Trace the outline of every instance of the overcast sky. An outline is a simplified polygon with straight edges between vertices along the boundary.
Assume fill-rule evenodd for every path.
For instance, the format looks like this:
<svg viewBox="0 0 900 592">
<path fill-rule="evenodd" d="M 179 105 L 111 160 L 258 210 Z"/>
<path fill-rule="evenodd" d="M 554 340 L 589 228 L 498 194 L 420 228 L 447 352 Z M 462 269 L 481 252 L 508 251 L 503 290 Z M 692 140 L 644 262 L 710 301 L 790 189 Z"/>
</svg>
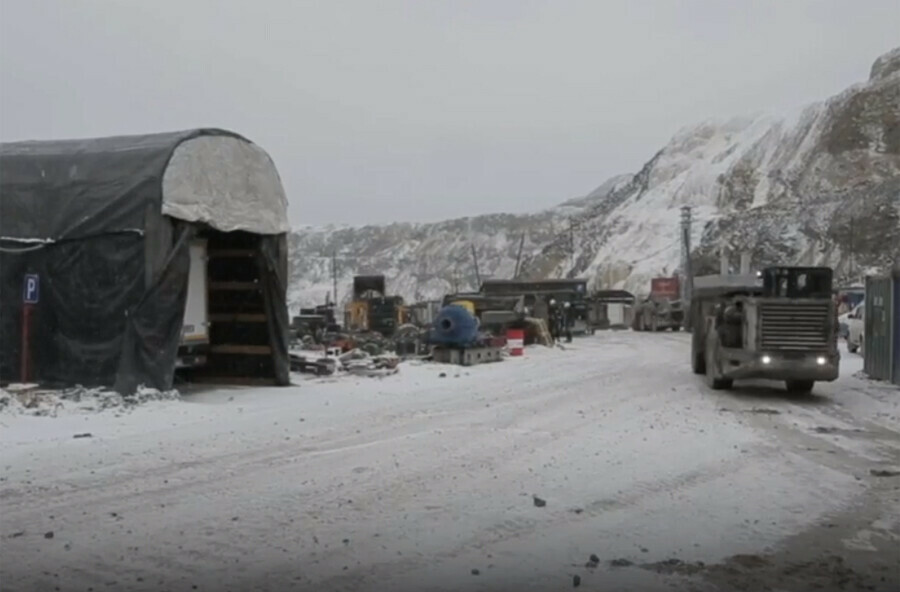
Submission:
<svg viewBox="0 0 900 592">
<path fill-rule="evenodd" d="M 288 193 L 294 225 L 431 220 L 490 212 L 537 210 L 586 193 L 613 174 L 636 171 L 678 128 L 711 117 L 793 110 L 865 79 L 875 57 L 900 43 L 900 0 L 780 1 L 421 0 L 319 1 L 279 0 L 0 0 L 0 137 L 3 141 L 141 133 L 212 125 L 233 130 L 260 144 L 275 159 Z"/>
</svg>

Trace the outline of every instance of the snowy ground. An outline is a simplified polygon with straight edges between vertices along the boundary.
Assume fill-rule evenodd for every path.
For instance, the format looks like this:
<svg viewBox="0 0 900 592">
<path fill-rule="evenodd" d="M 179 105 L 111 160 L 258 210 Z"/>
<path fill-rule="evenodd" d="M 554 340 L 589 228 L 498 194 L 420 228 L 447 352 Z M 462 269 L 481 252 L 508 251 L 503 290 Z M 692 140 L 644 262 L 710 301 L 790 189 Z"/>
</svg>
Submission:
<svg viewBox="0 0 900 592">
<path fill-rule="evenodd" d="M 711 392 L 689 371 L 687 335 L 619 332 L 576 341 L 567 351 L 529 348 L 524 358 L 473 368 L 403 364 L 399 374 L 384 378 L 298 378 L 299 386 L 281 389 L 230 389 L 186 394 L 182 401 L 152 402 L 126 412 L 70 413 L 52 417 L 0 414 L 3 473 L 0 479 L 0 586 L 4 590 L 464 590 L 585 590 L 900 590 L 900 477 L 889 475 L 900 467 L 900 390 L 854 378 L 861 358 L 847 353 L 839 382 L 817 386 L 813 397 L 789 399 L 778 384 L 741 385 L 733 392 Z"/>
</svg>

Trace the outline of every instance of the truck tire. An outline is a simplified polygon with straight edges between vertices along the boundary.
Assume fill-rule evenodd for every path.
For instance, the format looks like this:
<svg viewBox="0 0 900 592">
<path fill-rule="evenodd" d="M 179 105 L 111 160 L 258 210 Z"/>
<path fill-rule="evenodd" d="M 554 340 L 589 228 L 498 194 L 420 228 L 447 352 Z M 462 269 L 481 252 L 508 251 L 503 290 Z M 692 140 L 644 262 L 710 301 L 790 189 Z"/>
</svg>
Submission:
<svg viewBox="0 0 900 592">
<path fill-rule="evenodd" d="M 730 390 L 733 386 L 733 379 L 718 378 L 720 379 L 709 379 L 708 384 L 712 390 Z"/>
<path fill-rule="evenodd" d="M 789 393 L 797 395 L 803 395 L 810 394 L 814 385 L 814 380 L 786 380 L 786 388 Z"/>
<path fill-rule="evenodd" d="M 692 370 L 694 374 L 701 375 L 705 374 L 706 369 L 704 356 L 702 351 L 692 353 Z"/>
<path fill-rule="evenodd" d="M 704 340 L 705 336 L 703 332 L 695 329 L 692 333 L 691 338 L 691 361 L 692 369 L 695 374 L 701 375 L 705 374 L 705 357 Z"/>
<path fill-rule="evenodd" d="M 671 330 L 674 332 L 677 332 L 681 330 L 681 325 L 676 325 L 678 324 L 671 326 Z"/>
</svg>

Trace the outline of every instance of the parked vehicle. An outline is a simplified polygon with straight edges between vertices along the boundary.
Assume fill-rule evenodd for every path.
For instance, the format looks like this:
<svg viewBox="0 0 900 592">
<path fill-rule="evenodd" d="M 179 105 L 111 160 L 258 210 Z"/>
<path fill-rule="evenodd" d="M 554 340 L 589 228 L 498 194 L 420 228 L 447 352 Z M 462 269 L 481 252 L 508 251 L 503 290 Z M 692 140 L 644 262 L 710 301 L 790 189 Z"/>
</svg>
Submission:
<svg viewBox="0 0 900 592">
<path fill-rule="evenodd" d="M 847 339 L 849 331 L 849 321 L 852 311 L 841 314 L 838 318 L 838 335 L 839 339 Z"/>
<path fill-rule="evenodd" d="M 846 339 L 849 352 L 857 352 L 864 354 L 865 313 L 865 303 L 863 302 L 854 308 L 848 315 L 846 320 L 847 328 L 847 332 Z"/>
<path fill-rule="evenodd" d="M 651 283 L 651 292 L 649 297 L 635 305 L 631 328 L 636 331 L 660 331 L 668 329 L 675 331 L 681 330 L 684 320 L 684 312 L 680 298 L 680 284 L 678 276 L 669 278 L 652 278 Z"/>
</svg>

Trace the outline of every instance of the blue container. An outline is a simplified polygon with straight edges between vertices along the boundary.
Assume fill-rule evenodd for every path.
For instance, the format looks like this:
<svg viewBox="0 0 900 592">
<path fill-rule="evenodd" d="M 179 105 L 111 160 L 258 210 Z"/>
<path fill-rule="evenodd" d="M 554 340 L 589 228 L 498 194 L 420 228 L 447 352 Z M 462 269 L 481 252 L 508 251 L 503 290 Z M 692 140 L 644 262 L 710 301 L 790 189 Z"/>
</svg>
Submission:
<svg viewBox="0 0 900 592">
<path fill-rule="evenodd" d="M 429 335 L 429 342 L 437 345 L 456 346 L 463 347 L 476 341 L 478 336 L 478 321 L 471 313 L 462 306 L 454 305 L 449 305 L 440 310 L 433 322 Z"/>
</svg>

